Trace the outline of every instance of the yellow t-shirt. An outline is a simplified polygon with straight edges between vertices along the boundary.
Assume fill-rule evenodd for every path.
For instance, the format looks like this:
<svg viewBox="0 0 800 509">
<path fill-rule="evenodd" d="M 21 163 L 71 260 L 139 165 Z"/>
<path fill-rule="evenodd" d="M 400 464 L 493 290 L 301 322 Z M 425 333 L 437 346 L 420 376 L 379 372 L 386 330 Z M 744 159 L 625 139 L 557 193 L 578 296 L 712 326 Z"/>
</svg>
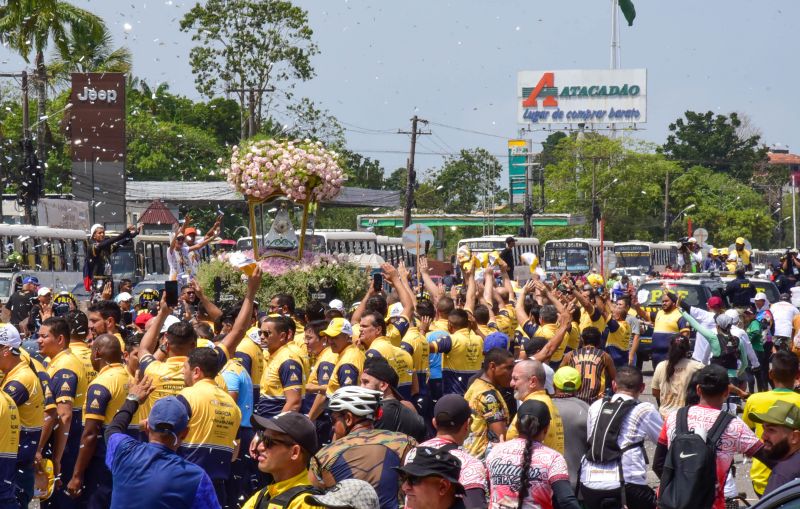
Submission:
<svg viewBox="0 0 800 509">
<path fill-rule="evenodd" d="M 426 376 L 429 370 L 429 358 L 430 348 L 426 338 L 422 335 L 417 327 L 411 327 L 406 334 L 400 346 L 402 348 L 412 355 L 413 363 L 413 369 L 418 376 Z"/>
<path fill-rule="evenodd" d="M 10 370 L 0 385 L 0 391 L 10 396 L 17 406 L 19 414 L 20 430 L 19 440 L 22 445 L 19 450 L 19 463 L 29 464 L 33 462 L 43 423 L 44 401 L 44 389 L 37 375 L 26 362 L 22 361 Z"/>
<path fill-rule="evenodd" d="M 606 345 L 609 346 L 613 346 L 624 351 L 629 351 L 631 346 L 631 326 L 625 319 L 622 320 L 613 320 L 619 326 L 614 332 L 609 329 Z"/>
<path fill-rule="evenodd" d="M 478 377 L 470 386 L 464 396 L 470 406 L 472 413 L 472 421 L 469 434 L 463 446 L 465 450 L 478 459 L 484 459 L 489 442 L 494 440 L 494 436 L 490 441 L 489 430 L 489 425 L 496 422 L 503 422 L 508 426 L 509 418 L 509 410 L 497 387 Z"/>
<path fill-rule="evenodd" d="M 47 366 L 47 371 L 50 378 L 50 386 L 56 403 L 71 402 L 73 406 L 73 412 L 81 413 L 85 402 L 87 383 L 83 365 L 79 358 L 67 348 L 56 354 Z"/>
<path fill-rule="evenodd" d="M 241 364 L 249 374 L 254 384 L 254 394 L 260 387 L 260 381 L 263 375 L 265 365 L 265 361 L 260 344 L 258 336 L 258 329 L 252 328 L 245 336 L 237 347 L 234 356 L 241 361 Z M 256 337 L 254 340 L 251 334 L 254 329 Z"/>
<path fill-rule="evenodd" d="M 301 398 L 304 396 L 306 379 L 304 374 L 302 361 L 298 352 L 292 347 L 293 343 L 289 342 L 285 344 L 272 354 L 261 379 L 261 396 L 259 402 L 259 412 L 269 416 L 274 416 L 281 413 L 286 403 L 285 390 L 298 390 Z"/>
<path fill-rule="evenodd" d="M 256 509 L 256 503 L 261 491 L 266 491 L 264 498 L 268 500 L 273 499 L 282 493 L 292 488 L 299 486 L 305 486 L 309 485 L 308 470 L 303 470 L 300 474 L 290 479 L 276 483 L 270 484 L 265 488 L 256 492 L 242 507 L 242 509 Z M 309 509 L 318 507 L 309 504 L 305 502 L 306 496 L 300 495 L 293 498 L 290 503 L 286 506 L 286 509 Z M 282 506 L 275 506 L 267 505 L 268 509 L 278 509 Z"/>
<path fill-rule="evenodd" d="M 791 390 L 778 388 L 771 391 L 752 394 L 747 400 L 743 412 L 742 418 L 749 427 L 754 430 L 756 435 L 761 438 L 763 431 L 763 424 L 753 422 L 750 418 L 750 413 L 765 413 L 776 401 L 785 401 L 800 406 L 800 395 Z M 766 465 L 754 458 L 751 468 L 751 477 L 753 484 L 754 490 L 758 495 L 762 495 L 767 484 L 771 471 Z"/>
<path fill-rule="evenodd" d="M 562 454 L 564 453 L 564 430 L 563 423 L 558 410 L 553 403 L 551 399 L 544 390 L 540 390 L 531 393 L 526 396 L 524 401 L 533 400 L 539 401 L 547 405 L 550 413 L 551 419 L 548 431 L 543 442 L 545 446 L 555 450 Z M 518 420 L 515 415 L 506 435 L 506 440 L 510 440 L 519 436 L 516 425 Z"/>
<path fill-rule="evenodd" d="M 0 391 L 0 470 L 4 475 L 4 482 L 9 482 L 9 479 L 17 472 L 17 458 L 20 442 L 20 416 L 16 405 L 11 397 L 3 391 Z"/>
<path fill-rule="evenodd" d="M 84 342 L 78 341 L 70 341 L 69 345 L 69 349 L 79 358 L 83 365 L 87 380 L 89 384 L 94 380 L 98 373 L 94 368 L 91 362 L 91 347 Z"/>
<path fill-rule="evenodd" d="M 102 425 L 108 425 L 125 401 L 130 385 L 130 378 L 128 372 L 122 364 L 117 363 L 103 367 L 94 380 L 88 387 L 86 402 L 83 416 L 85 420 L 89 419 L 102 421 Z"/>
<path fill-rule="evenodd" d="M 350 344 L 339 354 L 330 379 L 328 383 L 326 394 L 329 398 L 338 388 L 347 386 L 360 385 L 359 378 L 366 358 L 364 352 L 354 345 Z"/>
<path fill-rule="evenodd" d="M 597 318 L 596 320 L 592 320 L 592 316 L 585 310 L 581 308 L 581 313 L 579 327 L 580 332 L 582 332 L 588 327 L 594 327 L 598 329 L 601 333 L 605 330 L 606 326 L 606 321 L 602 314 L 599 310 L 595 309 L 595 315 Z"/>
</svg>

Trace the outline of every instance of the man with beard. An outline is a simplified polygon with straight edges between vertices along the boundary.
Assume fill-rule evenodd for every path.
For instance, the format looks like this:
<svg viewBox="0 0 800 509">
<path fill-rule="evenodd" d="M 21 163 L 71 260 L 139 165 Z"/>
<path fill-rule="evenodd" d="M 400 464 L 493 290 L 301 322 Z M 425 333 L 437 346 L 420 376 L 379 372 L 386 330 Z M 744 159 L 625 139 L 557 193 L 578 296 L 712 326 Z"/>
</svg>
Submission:
<svg viewBox="0 0 800 509">
<path fill-rule="evenodd" d="M 776 461 L 764 492 L 765 495 L 796 478 L 800 476 L 800 424 L 800 409 L 797 405 L 784 401 L 777 401 L 764 413 L 752 413 L 748 415 L 752 421 L 762 424 L 764 428 L 762 439 L 767 458 Z"/>
</svg>

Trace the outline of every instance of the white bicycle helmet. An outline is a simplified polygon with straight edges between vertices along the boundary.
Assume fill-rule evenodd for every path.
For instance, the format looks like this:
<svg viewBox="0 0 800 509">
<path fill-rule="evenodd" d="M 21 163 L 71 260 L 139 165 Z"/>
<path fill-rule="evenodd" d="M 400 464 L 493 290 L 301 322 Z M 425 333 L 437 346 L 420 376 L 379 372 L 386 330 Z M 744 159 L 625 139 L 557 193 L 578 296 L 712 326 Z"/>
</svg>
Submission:
<svg viewBox="0 0 800 509">
<path fill-rule="evenodd" d="M 357 386 L 348 386 L 337 389 L 330 398 L 328 404 L 328 409 L 334 412 L 348 411 L 355 415 L 362 417 L 374 418 L 375 415 L 380 405 L 382 393 L 381 392 Z"/>
</svg>

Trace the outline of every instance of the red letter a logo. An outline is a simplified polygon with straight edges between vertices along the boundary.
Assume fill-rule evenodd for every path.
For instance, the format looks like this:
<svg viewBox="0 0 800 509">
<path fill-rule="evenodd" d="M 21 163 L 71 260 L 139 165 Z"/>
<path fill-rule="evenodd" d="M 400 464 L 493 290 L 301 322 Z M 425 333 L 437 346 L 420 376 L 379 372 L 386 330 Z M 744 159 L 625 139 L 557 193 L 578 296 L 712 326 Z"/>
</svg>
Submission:
<svg viewBox="0 0 800 509">
<path fill-rule="evenodd" d="M 537 100 L 536 100 L 540 93 L 544 93 L 543 107 L 555 107 L 559 105 L 555 97 L 557 93 L 557 88 L 554 87 L 554 72 L 546 72 L 539 81 L 528 97 L 523 101 L 522 106 L 525 107 L 537 107 Z"/>
</svg>

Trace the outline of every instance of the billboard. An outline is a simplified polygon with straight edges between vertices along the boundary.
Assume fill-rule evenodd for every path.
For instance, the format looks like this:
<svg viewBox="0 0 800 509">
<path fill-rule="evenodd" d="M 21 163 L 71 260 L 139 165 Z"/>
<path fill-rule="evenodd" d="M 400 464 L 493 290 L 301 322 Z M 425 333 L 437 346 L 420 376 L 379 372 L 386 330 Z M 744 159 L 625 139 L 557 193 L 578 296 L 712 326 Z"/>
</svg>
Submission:
<svg viewBox="0 0 800 509">
<path fill-rule="evenodd" d="M 647 84 L 646 69 L 601 70 L 519 71 L 517 83 L 517 100 L 518 122 L 525 124 L 595 124 L 640 123 L 646 122 L 646 96 Z"/>
<path fill-rule="evenodd" d="M 71 144 L 73 191 L 75 198 L 89 203 L 89 220 L 93 223 L 101 223 L 110 229 L 119 229 L 125 226 L 125 156 L 126 150 L 125 127 L 125 75 L 121 73 L 73 73 L 70 101 L 72 106 L 68 113 L 68 127 Z"/>
<path fill-rule="evenodd" d="M 526 184 L 525 180 L 528 160 L 528 156 L 530 153 L 530 140 L 523 140 L 516 139 L 508 141 L 509 171 L 509 189 L 512 196 L 525 194 Z"/>
<path fill-rule="evenodd" d="M 43 198 L 38 201 L 37 209 L 38 215 L 38 224 L 44 226 L 67 229 L 89 230 L 89 204 L 84 201 L 59 199 L 51 199 Z"/>
</svg>

